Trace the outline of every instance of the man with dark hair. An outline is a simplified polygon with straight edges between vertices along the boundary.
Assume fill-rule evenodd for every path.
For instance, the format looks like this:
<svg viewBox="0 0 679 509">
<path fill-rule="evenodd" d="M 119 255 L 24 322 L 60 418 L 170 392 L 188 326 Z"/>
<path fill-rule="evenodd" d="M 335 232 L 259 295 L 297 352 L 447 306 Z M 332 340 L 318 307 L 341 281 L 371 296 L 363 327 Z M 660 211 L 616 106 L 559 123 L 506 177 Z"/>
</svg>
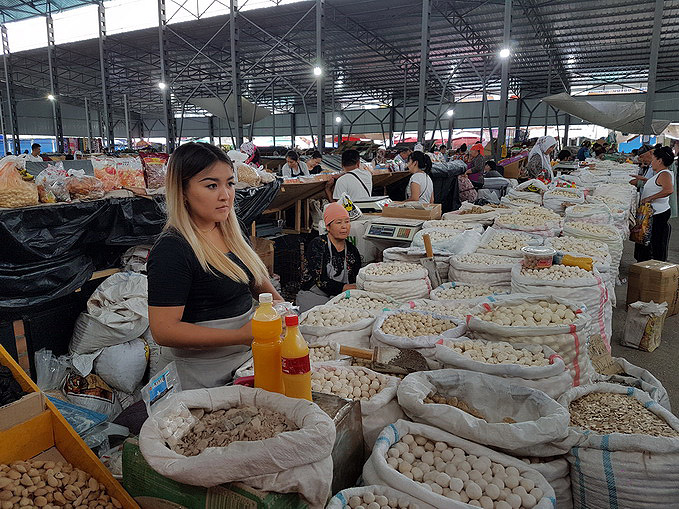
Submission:
<svg viewBox="0 0 679 509">
<path fill-rule="evenodd" d="M 640 170 L 637 175 L 629 175 L 634 178 L 629 182 L 638 187 L 642 187 L 646 181 L 654 175 L 654 173 L 651 164 L 653 157 L 653 152 L 654 148 L 647 144 L 643 144 L 637 151 L 637 157 Z"/>
<path fill-rule="evenodd" d="M 33 143 L 31 147 L 31 153 L 24 156 L 27 161 L 43 162 L 43 158 L 40 155 L 41 149 L 41 145 L 37 143 Z"/>
<path fill-rule="evenodd" d="M 338 201 L 344 193 L 353 200 L 368 199 L 372 193 L 372 174 L 368 169 L 361 167 L 360 155 L 357 150 L 350 149 L 342 153 L 341 161 L 343 173 L 338 176 L 331 179 L 326 185 L 326 195 L 330 201 Z"/>
<path fill-rule="evenodd" d="M 409 157 L 412 152 L 410 148 L 404 146 L 400 148 L 397 155 L 394 159 L 394 162 L 397 164 L 399 171 L 407 171 L 407 162 Z"/>
</svg>

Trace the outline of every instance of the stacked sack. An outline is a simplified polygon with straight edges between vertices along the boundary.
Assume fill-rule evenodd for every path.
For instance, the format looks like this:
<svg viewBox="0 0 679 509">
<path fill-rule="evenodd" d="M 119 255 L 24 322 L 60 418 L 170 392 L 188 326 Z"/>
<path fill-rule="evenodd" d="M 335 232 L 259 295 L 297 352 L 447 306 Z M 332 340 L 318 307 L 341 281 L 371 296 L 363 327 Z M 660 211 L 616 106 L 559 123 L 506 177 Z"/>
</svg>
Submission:
<svg viewBox="0 0 679 509">
<path fill-rule="evenodd" d="M 581 189 L 574 188 L 556 187 L 546 192 L 543 196 L 543 206 L 557 213 L 562 214 L 565 212 L 567 206 L 571 204 L 581 204 L 585 202 L 584 193 Z"/>
<path fill-rule="evenodd" d="M 511 283 L 511 269 L 516 262 L 516 258 L 478 253 L 470 253 L 472 254 L 456 255 L 451 256 L 449 260 L 449 281 L 465 283 L 477 283 L 495 286 L 509 286 Z"/>
<path fill-rule="evenodd" d="M 359 270 L 356 283 L 358 289 L 390 296 L 398 301 L 403 301 L 428 297 L 431 290 L 431 285 L 428 275 L 427 270 L 418 264 L 402 262 L 383 262 L 369 264 Z"/>
<path fill-rule="evenodd" d="M 419 260 L 426 257 L 426 253 L 424 248 L 403 247 L 391 247 L 386 249 L 382 252 L 383 262 L 403 262 L 419 264 Z M 448 281 L 449 264 L 450 252 L 433 249 L 433 255 L 439 277 L 443 281 Z M 473 251 L 472 247 L 469 252 Z"/>
<path fill-rule="evenodd" d="M 469 252 L 473 251 L 472 246 L 478 246 L 480 240 L 482 227 L 478 226 L 467 230 L 459 230 L 445 227 L 425 228 L 417 232 L 414 237 L 412 242 L 411 247 L 420 250 L 424 250 L 424 244 L 423 235 L 429 234 L 433 250 L 455 254 Z"/>
<path fill-rule="evenodd" d="M 493 226 L 497 229 L 514 231 L 526 233 L 545 238 L 559 236 L 562 230 L 561 217 L 554 212 L 543 207 L 521 207 L 516 210 L 516 212 L 499 216 L 495 221 Z"/>
<path fill-rule="evenodd" d="M 563 227 L 563 236 L 603 242 L 608 246 L 611 259 L 611 267 L 615 272 L 617 276 L 622 256 L 623 246 L 623 240 L 619 230 L 613 225 L 594 224 L 580 221 L 571 221 L 565 223 Z"/>
<path fill-rule="evenodd" d="M 537 246 L 542 245 L 544 240 L 542 237 L 516 231 L 512 231 L 498 230 L 492 227 L 488 227 L 482 236 L 479 246 L 476 252 L 481 254 L 485 254 L 518 258 L 523 256 L 520 248 L 526 246 Z"/>
</svg>

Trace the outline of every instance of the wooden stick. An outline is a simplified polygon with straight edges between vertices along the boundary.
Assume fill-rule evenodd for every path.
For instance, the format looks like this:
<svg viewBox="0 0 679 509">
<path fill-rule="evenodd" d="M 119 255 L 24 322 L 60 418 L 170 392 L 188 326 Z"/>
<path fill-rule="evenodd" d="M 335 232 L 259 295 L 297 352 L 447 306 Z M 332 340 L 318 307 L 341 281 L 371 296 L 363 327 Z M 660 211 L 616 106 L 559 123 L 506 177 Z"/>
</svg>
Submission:
<svg viewBox="0 0 679 509">
<path fill-rule="evenodd" d="M 429 234 L 423 234 L 423 239 L 427 258 L 433 258 L 433 250 L 431 241 L 430 236 Z"/>
<path fill-rule="evenodd" d="M 373 350 L 353 347 L 350 346 L 340 345 L 340 349 L 339 351 L 341 355 L 347 355 L 352 357 L 370 360 L 373 360 L 374 353 Z"/>
</svg>

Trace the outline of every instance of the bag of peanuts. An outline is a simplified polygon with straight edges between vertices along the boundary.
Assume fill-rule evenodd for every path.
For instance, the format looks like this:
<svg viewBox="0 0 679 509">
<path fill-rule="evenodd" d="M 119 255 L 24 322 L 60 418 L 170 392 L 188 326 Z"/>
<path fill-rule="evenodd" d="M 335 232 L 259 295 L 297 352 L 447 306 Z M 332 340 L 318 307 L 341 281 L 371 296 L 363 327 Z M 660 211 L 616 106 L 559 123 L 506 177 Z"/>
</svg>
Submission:
<svg viewBox="0 0 679 509">
<path fill-rule="evenodd" d="M 528 269 L 517 264 L 512 270 L 511 292 L 515 294 L 549 295 L 566 299 L 584 306 L 592 319 L 590 331 L 590 336 L 598 333 L 609 351 L 612 332 L 612 306 L 608 293 L 608 289 L 596 267 L 591 272 L 581 268 L 555 264 L 548 268 L 542 269 Z"/>
<path fill-rule="evenodd" d="M 402 247 L 391 247 L 386 249 L 382 252 L 383 262 L 405 262 L 419 264 L 419 260 L 427 256 L 424 248 Z M 450 253 L 433 248 L 434 261 L 436 265 L 438 275 L 441 281 L 447 281 L 448 277 Z"/>
<path fill-rule="evenodd" d="M 335 440 L 335 426 L 331 418 L 315 404 L 307 400 L 290 398 L 263 390 L 239 386 L 184 391 L 175 394 L 171 406 L 187 406 L 196 421 L 174 448 L 168 447 L 159 427 L 165 423 L 153 418 L 147 419 L 141 430 L 139 438 L 140 449 L 148 464 L 157 472 L 180 483 L 208 487 L 230 482 L 242 482 L 259 490 L 283 493 L 298 493 L 306 499 L 312 508 L 322 508 L 329 497 L 333 473 L 332 451 Z M 243 415 L 227 421 L 224 414 L 234 408 L 241 408 Z M 206 423 L 217 412 L 223 420 L 219 427 Z M 283 426 L 285 432 L 274 433 Z M 175 451 L 185 449 L 192 451 L 180 453 Z"/>
<path fill-rule="evenodd" d="M 567 456 L 571 469 L 571 481 L 574 507 L 578 509 L 591 508 L 629 509 L 674 507 L 679 499 L 679 471 L 676 467 L 679 462 L 679 419 L 643 392 L 636 389 L 615 384 L 599 383 L 571 389 L 558 400 L 571 414 L 571 425 L 582 437 L 582 443 L 572 449 Z"/>
<path fill-rule="evenodd" d="M 440 366 L 434 359 L 435 345 L 440 338 L 459 338 L 464 334 L 465 326 L 460 324 L 451 317 L 429 312 L 413 310 L 395 310 L 384 312 L 378 316 L 374 324 L 370 341 L 371 346 L 384 346 L 400 348 L 410 348 L 418 350 L 428 361 L 432 370 Z"/>
<path fill-rule="evenodd" d="M 595 373 L 588 354 L 587 344 L 591 320 L 590 316 L 579 307 L 566 300 L 557 297 L 520 294 L 511 294 L 507 296 L 498 296 L 495 302 L 478 304 L 467 318 L 467 335 L 473 339 L 483 339 L 491 341 L 505 341 L 511 344 L 529 344 L 546 345 L 562 357 L 572 377 L 574 386 L 589 383 Z M 571 311 L 573 317 L 566 315 L 566 311 Z"/>
<path fill-rule="evenodd" d="M 483 284 L 494 286 L 509 286 L 511 282 L 511 269 L 517 261 L 515 258 L 478 253 L 451 256 L 449 260 L 449 281 L 466 283 Z"/>
<path fill-rule="evenodd" d="M 486 374 L 452 369 L 442 369 L 433 371 L 412 373 L 402 380 L 397 393 L 400 406 L 412 421 L 429 424 L 460 437 L 515 455 L 549 456 L 566 453 L 576 442 L 574 434 L 569 440 L 568 413 L 554 400 L 541 391 L 507 383 L 505 379 Z"/>
<path fill-rule="evenodd" d="M 387 295 L 398 301 L 403 301 L 411 299 L 426 298 L 431 290 L 431 285 L 427 270 L 418 263 L 390 262 L 383 262 L 369 264 L 359 270 L 356 283 L 358 289 Z"/>
<path fill-rule="evenodd" d="M 500 377 L 507 383 L 539 390 L 556 399 L 572 386 L 572 377 L 565 365 L 563 359 L 547 346 L 534 344 L 509 343 L 501 341 L 470 340 L 466 338 L 440 340 L 436 345 L 435 358 L 447 368 L 453 368 L 492 375 Z"/>
<path fill-rule="evenodd" d="M 375 485 L 350 488 L 342 490 L 332 497 L 326 506 L 326 509 L 345 509 L 346 507 L 355 508 L 362 507 L 367 508 L 372 503 L 377 503 L 380 509 L 435 509 L 434 507 L 414 498 L 407 494 L 386 486 Z"/>
<path fill-rule="evenodd" d="M 364 483 L 383 485 L 407 493 L 416 498 L 439 509 L 464 509 L 470 507 L 469 502 L 474 501 L 477 507 L 493 507 L 497 509 L 527 508 L 536 509 L 555 509 L 554 491 L 543 476 L 520 460 L 459 437 L 435 427 L 403 420 L 399 420 L 382 431 L 363 470 Z"/>
<path fill-rule="evenodd" d="M 396 377 L 378 373 L 367 368 L 358 366 L 339 366 L 327 363 L 319 363 L 312 368 L 312 391 L 334 394 L 349 399 L 360 400 L 364 440 L 368 450 L 372 447 L 378 435 L 385 426 L 405 416 L 396 399 L 397 390 L 400 379 Z"/>
<path fill-rule="evenodd" d="M 573 509 L 573 502 L 571 489 L 570 472 L 569 465 L 564 456 L 559 456 L 550 458 L 537 458 L 533 457 L 521 458 L 524 462 L 541 474 L 542 474 L 554 490 L 556 499 L 556 507 L 559 509 Z"/>
</svg>

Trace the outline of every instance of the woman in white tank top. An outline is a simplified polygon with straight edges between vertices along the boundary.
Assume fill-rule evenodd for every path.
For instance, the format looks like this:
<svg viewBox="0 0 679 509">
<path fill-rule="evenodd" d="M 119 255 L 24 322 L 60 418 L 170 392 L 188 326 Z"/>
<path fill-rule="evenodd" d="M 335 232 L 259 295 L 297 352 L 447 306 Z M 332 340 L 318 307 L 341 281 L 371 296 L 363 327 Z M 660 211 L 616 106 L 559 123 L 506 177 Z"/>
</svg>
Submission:
<svg viewBox="0 0 679 509">
<path fill-rule="evenodd" d="M 674 189 L 674 174 L 668 169 L 674 161 L 674 154 L 669 147 L 660 147 L 654 150 L 651 166 L 655 174 L 645 182 L 641 196 L 641 204 L 650 203 L 654 211 L 650 246 L 644 246 L 637 244 L 635 251 L 635 257 L 639 262 L 651 259 L 666 261 L 667 257 L 667 248 L 669 241 L 668 221 L 671 214 L 669 201 L 669 197 Z"/>
<path fill-rule="evenodd" d="M 415 151 L 410 154 L 407 163 L 407 167 L 412 175 L 406 189 L 406 200 L 427 203 L 434 203 L 434 186 L 430 175 L 432 167 L 432 163 L 429 156 L 420 151 Z"/>
</svg>

